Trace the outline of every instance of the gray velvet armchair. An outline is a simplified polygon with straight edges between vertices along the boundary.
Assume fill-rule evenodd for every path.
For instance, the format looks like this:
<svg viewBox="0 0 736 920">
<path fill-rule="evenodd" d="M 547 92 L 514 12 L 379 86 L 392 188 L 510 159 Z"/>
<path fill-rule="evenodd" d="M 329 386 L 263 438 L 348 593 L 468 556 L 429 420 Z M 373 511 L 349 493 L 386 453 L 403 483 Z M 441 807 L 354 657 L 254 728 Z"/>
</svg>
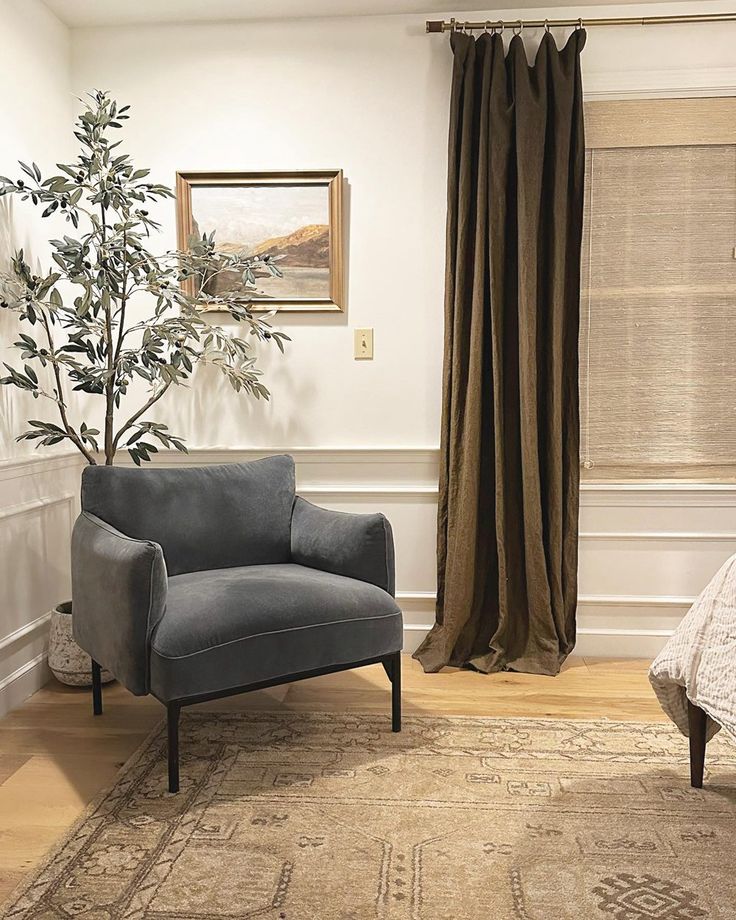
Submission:
<svg viewBox="0 0 736 920">
<path fill-rule="evenodd" d="M 102 713 L 100 667 L 106 668 L 135 695 L 152 694 L 168 708 L 169 789 L 179 791 L 178 726 L 181 706 L 381 661 L 392 684 L 392 729 L 400 731 L 402 615 L 394 600 L 394 553 L 391 526 L 382 514 L 348 514 L 321 509 L 296 496 L 293 458 L 277 456 L 249 463 L 196 468 L 147 470 L 89 466 L 82 475 L 82 511 L 74 527 L 72 546 L 73 629 L 76 641 L 92 657 L 94 713 Z"/>
</svg>

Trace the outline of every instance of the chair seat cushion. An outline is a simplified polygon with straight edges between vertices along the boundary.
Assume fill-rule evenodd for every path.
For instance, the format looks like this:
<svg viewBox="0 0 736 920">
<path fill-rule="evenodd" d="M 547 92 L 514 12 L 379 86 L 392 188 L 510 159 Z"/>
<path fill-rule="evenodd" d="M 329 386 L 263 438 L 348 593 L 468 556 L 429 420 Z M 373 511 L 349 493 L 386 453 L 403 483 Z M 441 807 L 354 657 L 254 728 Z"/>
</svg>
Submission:
<svg viewBox="0 0 736 920">
<path fill-rule="evenodd" d="M 369 583 L 290 563 L 282 563 L 195 572 L 169 577 L 166 611 L 154 634 L 151 647 L 151 692 L 164 702 L 217 692 L 301 672 L 383 656 L 399 650 L 402 643 L 402 615 L 390 594 Z"/>
</svg>

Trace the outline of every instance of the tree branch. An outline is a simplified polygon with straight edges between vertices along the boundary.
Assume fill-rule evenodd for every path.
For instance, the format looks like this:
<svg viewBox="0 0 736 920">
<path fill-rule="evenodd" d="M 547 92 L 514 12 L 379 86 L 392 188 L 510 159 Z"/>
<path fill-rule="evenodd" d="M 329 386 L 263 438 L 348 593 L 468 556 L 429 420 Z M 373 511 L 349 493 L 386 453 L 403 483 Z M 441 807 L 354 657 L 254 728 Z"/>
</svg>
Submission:
<svg viewBox="0 0 736 920">
<path fill-rule="evenodd" d="M 124 423 L 115 436 L 113 440 L 113 446 L 116 448 L 123 434 L 128 430 L 164 395 L 171 385 L 171 382 L 167 382 L 162 389 L 156 393 L 135 413 Z"/>
<path fill-rule="evenodd" d="M 63 426 L 70 439 L 91 465 L 96 465 L 96 461 L 91 452 L 87 449 L 79 436 L 69 423 L 63 395 L 63 386 L 57 361 L 53 338 L 46 313 L 42 311 L 42 320 L 46 333 L 56 385 L 57 399 L 55 400 L 58 406 Z"/>
<path fill-rule="evenodd" d="M 123 258 L 122 281 L 120 299 L 120 311 L 118 317 L 118 335 L 114 358 L 115 366 L 118 363 L 123 342 L 125 336 L 124 329 L 124 325 L 127 302 L 127 289 L 128 269 L 126 257 L 127 243 L 127 233 L 124 229 L 123 234 Z"/>
<path fill-rule="evenodd" d="M 104 429 L 104 448 L 106 465 L 113 465 L 115 446 L 113 438 L 114 410 L 114 387 L 115 383 L 114 364 L 114 349 L 112 323 L 112 301 L 108 292 L 108 299 L 104 307 L 105 317 L 106 361 L 108 374 L 108 378 L 105 384 L 105 399 L 106 407 Z M 100 244 L 97 249 L 98 261 L 102 258 L 107 259 L 107 255 L 104 248 L 106 241 L 106 215 L 105 206 L 101 202 L 100 209 L 101 214 L 100 231 Z M 102 257 L 100 252 L 102 248 Z"/>
</svg>

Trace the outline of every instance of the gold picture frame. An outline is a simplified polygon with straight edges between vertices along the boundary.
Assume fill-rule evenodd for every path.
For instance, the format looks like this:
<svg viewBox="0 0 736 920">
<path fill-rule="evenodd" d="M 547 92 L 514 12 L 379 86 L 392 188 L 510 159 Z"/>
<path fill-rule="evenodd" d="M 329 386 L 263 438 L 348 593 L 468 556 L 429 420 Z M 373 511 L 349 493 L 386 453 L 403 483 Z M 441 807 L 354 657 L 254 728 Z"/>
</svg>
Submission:
<svg viewBox="0 0 736 920">
<path fill-rule="evenodd" d="M 343 174 L 341 169 L 325 170 L 258 172 L 176 172 L 178 248 L 186 251 L 193 235 L 215 230 L 215 239 L 224 249 L 284 255 L 279 264 L 284 279 L 265 279 L 251 303 L 254 311 L 334 312 L 344 310 L 343 209 L 342 204 Z M 301 220 L 307 223 L 290 231 Z"/>
</svg>

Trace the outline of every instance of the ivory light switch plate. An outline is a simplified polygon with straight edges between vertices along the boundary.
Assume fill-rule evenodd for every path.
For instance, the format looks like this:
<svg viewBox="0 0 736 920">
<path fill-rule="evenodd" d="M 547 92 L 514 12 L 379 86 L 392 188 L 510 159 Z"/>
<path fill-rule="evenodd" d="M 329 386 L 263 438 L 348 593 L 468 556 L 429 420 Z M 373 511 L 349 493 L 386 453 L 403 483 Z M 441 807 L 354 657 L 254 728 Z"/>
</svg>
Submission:
<svg viewBox="0 0 736 920">
<path fill-rule="evenodd" d="M 367 360 L 373 358 L 373 328 L 354 329 L 354 358 L 357 360 Z"/>
</svg>

